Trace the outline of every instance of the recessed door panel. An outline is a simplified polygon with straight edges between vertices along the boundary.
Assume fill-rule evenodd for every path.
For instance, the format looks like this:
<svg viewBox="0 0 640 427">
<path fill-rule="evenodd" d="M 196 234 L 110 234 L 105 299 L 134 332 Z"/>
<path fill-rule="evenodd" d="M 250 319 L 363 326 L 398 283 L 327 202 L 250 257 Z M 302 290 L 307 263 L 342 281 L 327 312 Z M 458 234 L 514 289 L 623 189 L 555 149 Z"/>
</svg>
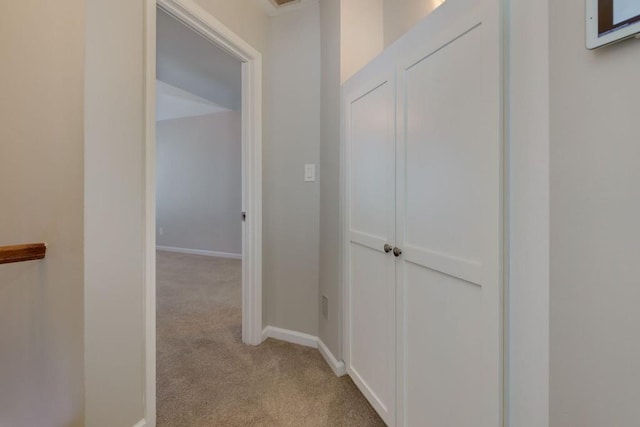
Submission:
<svg viewBox="0 0 640 427">
<path fill-rule="evenodd" d="M 482 314 L 482 288 L 474 284 L 407 262 L 405 267 L 406 293 L 406 369 L 408 373 L 405 426 L 477 426 L 486 425 L 486 418 L 483 393 L 492 392 L 483 386 L 483 362 L 481 349 L 483 345 Z"/>
<path fill-rule="evenodd" d="M 481 264 L 486 256 L 486 242 L 495 231 L 496 197 L 498 196 L 495 178 L 500 167 L 499 146 L 499 118 L 496 114 L 496 75 L 485 75 L 487 69 L 481 65 L 486 61 L 482 26 L 478 26 L 445 47 L 405 70 L 406 140 L 406 246 L 420 248 L 434 254 L 451 257 L 471 263 Z M 485 84 L 488 78 L 493 84 Z"/>
<path fill-rule="evenodd" d="M 394 353 L 395 329 L 395 311 L 393 304 L 395 272 L 392 260 L 383 258 L 379 251 L 355 243 L 351 250 L 351 302 L 351 320 L 350 375 L 384 418 L 392 414 L 395 397 L 395 362 Z"/>
<path fill-rule="evenodd" d="M 350 224 L 352 232 L 388 240 L 394 231 L 393 217 L 395 209 L 394 201 L 395 183 L 395 149 L 394 140 L 395 116 L 393 98 L 393 82 L 382 81 L 379 85 L 351 102 L 350 107 L 349 139 L 350 145 L 350 173 L 351 207 Z"/>
</svg>

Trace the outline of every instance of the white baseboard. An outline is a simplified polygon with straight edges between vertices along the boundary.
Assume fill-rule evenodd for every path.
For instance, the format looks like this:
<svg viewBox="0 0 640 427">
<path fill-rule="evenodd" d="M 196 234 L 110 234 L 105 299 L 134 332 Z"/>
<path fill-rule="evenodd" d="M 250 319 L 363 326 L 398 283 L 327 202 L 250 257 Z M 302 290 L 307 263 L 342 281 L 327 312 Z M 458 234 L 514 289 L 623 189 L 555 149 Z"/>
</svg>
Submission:
<svg viewBox="0 0 640 427">
<path fill-rule="evenodd" d="M 314 336 L 307 334 L 295 331 L 280 328 L 271 326 L 267 326 L 263 331 L 263 339 L 270 338 L 305 346 L 314 348 L 318 348 L 318 338 Z"/>
<path fill-rule="evenodd" d="M 236 259 L 242 259 L 242 254 L 238 254 L 221 252 L 204 250 L 191 249 L 181 248 L 162 246 L 156 246 L 156 249 L 160 251 L 173 252 L 179 253 L 199 255 L 215 257 L 223 258 Z"/>
<path fill-rule="evenodd" d="M 321 354 L 327 363 L 331 368 L 336 376 L 340 377 L 346 375 L 346 364 L 342 361 L 338 361 L 333 354 L 325 344 L 322 340 L 318 339 L 318 348 Z"/>
<path fill-rule="evenodd" d="M 146 419 L 143 419 L 141 420 L 132 427 L 146 427 L 147 423 L 146 424 Z"/>
<path fill-rule="evenodd" d="M 263 331 L 263 340 L 270 338 L 318 349 L 325 360 L 335 374 L 335 375 L 339 377 L 346 374 L 346 368 L 344 362 L 338 361 L 332 353 L 319 337 L 299 332 L 271 326 L 267 326 Z"/>
</svg>

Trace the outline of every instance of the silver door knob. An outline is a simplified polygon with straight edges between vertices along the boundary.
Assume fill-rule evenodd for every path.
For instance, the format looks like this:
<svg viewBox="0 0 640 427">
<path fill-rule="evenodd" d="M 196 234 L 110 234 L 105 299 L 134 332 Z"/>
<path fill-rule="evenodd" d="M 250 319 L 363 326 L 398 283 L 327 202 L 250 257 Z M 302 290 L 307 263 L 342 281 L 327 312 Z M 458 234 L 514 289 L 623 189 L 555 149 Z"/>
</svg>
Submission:
<svg viewBox="0 0 640 427">
<path fill-rule="evenodd" d="M 392 251 L 393 249 L 391 245 L 387 244 L 386 245 L 385 243 L 384 248 L 385 253 L 388 253 Z"/>
<path fill-rule="evenodd" d="M 397 257 L 398 257 L 402 254 L 402 250 L 396 247 L 393 250 L 393 254 Z"/>
</svg>

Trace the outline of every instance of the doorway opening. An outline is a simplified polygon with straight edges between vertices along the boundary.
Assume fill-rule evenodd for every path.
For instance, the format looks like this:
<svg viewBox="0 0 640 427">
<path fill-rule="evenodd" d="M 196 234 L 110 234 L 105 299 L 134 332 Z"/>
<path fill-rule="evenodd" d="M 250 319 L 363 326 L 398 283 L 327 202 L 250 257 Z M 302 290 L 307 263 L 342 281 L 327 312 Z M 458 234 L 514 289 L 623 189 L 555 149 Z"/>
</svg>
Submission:
<svg viewBox="0 0 640 427">
<path fill-rule="evenodd" d="M 156 383 L 166 385 L 166 373 L 182 364 L 179 340 L 190 341 L 191 349 L 199 344 L 207 345 L 201 334 L 219 334 L 214 341 L 231 340 L 236 344 L 258 345 L 262 342 L 261 235 L 262 212 L 261 155 L 261 55 L 191 0 L 146 0 L 146 98 L 145 273 L 146 358 L 145 419 L 154 426 L 156 418 Z M 160 368 L 169 370 L 156 372 L 156 357 Z"/>
</svg>

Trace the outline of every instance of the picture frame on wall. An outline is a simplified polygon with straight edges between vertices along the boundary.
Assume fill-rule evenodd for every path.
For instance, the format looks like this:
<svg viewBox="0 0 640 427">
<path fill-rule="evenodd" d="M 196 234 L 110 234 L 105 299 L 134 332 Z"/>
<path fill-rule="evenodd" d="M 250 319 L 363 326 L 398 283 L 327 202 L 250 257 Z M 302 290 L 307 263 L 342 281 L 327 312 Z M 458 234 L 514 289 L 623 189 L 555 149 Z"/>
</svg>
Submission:
<svg viewBox="0 0 640 427">
<path fill-rule="evenodd" d="M 640 38 L 640 0 L 586 0 L 586 45 L 588 49 L 595 49 L 607 45 L 631 38 Z"/>
</svg>

